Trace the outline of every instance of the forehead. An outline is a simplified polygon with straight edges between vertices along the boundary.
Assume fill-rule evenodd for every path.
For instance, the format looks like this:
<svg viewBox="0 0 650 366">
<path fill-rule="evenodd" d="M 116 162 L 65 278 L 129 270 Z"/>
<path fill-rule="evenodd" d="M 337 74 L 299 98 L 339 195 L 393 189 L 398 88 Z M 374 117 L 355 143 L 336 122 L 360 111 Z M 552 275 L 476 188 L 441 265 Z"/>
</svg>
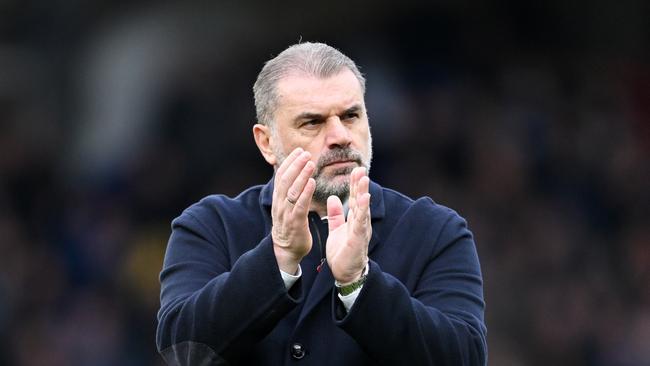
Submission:
<svg viewBox="0 0 650 366">
<path fill-rule="evenodd" d="M 277 84 L 278 102 L 276 111 L 277 115 L 296 114 L 308 111 L 323 113 L 344 110 L 354 104 L 363 105 L 363 93 L 360 83 L 352 71 L 346 69 L 328 78 L 320 78 L 315 76 L 303 74 L 291 74 L 281 79 Z"/>
</svg>

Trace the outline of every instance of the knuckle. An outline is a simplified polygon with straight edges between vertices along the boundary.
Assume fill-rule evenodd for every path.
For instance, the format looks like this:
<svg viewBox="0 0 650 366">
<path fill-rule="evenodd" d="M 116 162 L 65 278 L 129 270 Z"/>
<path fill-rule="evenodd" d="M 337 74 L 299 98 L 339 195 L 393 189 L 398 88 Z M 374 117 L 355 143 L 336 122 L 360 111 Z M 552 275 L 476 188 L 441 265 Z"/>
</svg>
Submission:
<svg viewBox="0 0 650 366">
<path fill-rule="evenodd" d="M 287 198 L 292 200 L 293 201 L 297 200 L 298 194 L 296 194 L 294 189 L 290 189 L 287 193 Z"/>
</svg>

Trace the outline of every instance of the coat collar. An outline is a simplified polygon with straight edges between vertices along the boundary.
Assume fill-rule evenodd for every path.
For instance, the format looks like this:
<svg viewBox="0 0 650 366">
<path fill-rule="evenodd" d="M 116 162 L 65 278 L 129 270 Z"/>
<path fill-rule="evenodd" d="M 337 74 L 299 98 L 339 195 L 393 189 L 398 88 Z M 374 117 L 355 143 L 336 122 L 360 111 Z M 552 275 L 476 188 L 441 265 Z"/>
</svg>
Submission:
<svg viewBox="0 0 650 366">
<path fill-rule="evenodd" d="M 370 183 L 369 189 L 371 196 L 370 208 L 371 214 L 371 219 L 379 219 L 385 217 L 385 207 L 383 197 L 383 191 L 381 186 L 371 180 Z M 268 183 L 262 187 L 259 200 L 261 206 L 263 206 L 270 211 L 273 198 L 273 191 L 274 177 L 272 177 Z"/>
</svg>

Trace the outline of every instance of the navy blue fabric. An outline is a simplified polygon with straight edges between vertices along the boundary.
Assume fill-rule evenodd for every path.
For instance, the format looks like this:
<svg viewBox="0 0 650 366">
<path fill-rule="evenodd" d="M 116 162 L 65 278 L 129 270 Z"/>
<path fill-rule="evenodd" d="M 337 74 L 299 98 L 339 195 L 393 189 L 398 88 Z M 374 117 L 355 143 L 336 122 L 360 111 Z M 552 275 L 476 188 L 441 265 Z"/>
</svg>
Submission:
<svg viewBox="0 0 650 366">
<path fill-rule="evenodd" d="M 208 357 L 233 365 L 452 365 L 486 365 L 487 353 L 482 277 L 473 237 L 464 219 L 451 209 L 436 204 L 429 198 L 412 199 L 371 182 L 371 214 L 373 231 L 369 249 L 370 268 L 367 280 L 350 312 L 346 313 L 334 290 L 334 280 L 327 264 L 318 273 L 312 264 L 302 266 L 303 272 L 312 271 L 313 282 L 308 292 L 302 278 L 287 292 L 273 253 L 270 212 L 273 188 L 271 184 L 253 187 L 233 198 L 213 194 L 191 206 L 172 222 L 172 230 L 161 275 L 161 307 L 158 314 L 157 345 L 162 354 L 170 355 L 177 349 L 194 349 L 186 347 L 173 347 L 185 342 L 205 345 L 215 353 Z M 321 256 L 314 225 L 310 225 L 314 242 L 309 263 L 316 263 Z M 300 360 L 293 359 L 290 348 L 295 343 L 301 344 L 306 355 Z M 174 355 L 165 359 L 191 359 L 193 355 Z"/>
</svg>

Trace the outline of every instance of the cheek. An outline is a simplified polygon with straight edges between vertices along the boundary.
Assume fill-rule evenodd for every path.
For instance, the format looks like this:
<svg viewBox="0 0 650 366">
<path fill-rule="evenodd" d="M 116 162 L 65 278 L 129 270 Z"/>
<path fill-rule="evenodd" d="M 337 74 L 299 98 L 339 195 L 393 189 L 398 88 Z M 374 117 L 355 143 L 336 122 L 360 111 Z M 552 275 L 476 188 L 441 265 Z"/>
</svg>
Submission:
<svg viewBox="0 0 650 366">
<path fill-rule="evenodd" d="M 308 141 L 304 141 L 302 144 L 298 145 L 311 154 L 311 160 L 316 164 L 323 153 L 326 149 L 325 145 L 319 138 L 315 138 Z"/>
<path fill-rule="evenodd" d="M 276 148 L 273 150 L 277 152 L 281 151 L 285 157 L 291 154 L 296 148 L 300 147 L 305 150 L 309 151 L 307 147 L 298 139 L 291 135 L 288 135 L 276 140 Z"/>
<path fill-rule="evenodd" d="M 365 128 L 355 133 L 355 142 L 359 149 L 364 152 L 367 153 L 369 150 L 370 141 L 371 141 L 370 137 L 370 133 L 368 128 Z"/>
<path fill-rule="evenodd" d="M 275 157 L 279 162 L 280 163 L 286 158 L 287 154 L 283 145 L 276 140 L 276 141 L 271 143 L 270 146 L 272 151 L 275 156 Z"/>
<path fill-rule="evenodd" d="M 316 151 L 308 150 L 311 154 L 311 161 L 316 165 L 314 166 L 318 166 L 318 162 L 320 158 L 321 154 L 320 151 Z"/>
</svg>

